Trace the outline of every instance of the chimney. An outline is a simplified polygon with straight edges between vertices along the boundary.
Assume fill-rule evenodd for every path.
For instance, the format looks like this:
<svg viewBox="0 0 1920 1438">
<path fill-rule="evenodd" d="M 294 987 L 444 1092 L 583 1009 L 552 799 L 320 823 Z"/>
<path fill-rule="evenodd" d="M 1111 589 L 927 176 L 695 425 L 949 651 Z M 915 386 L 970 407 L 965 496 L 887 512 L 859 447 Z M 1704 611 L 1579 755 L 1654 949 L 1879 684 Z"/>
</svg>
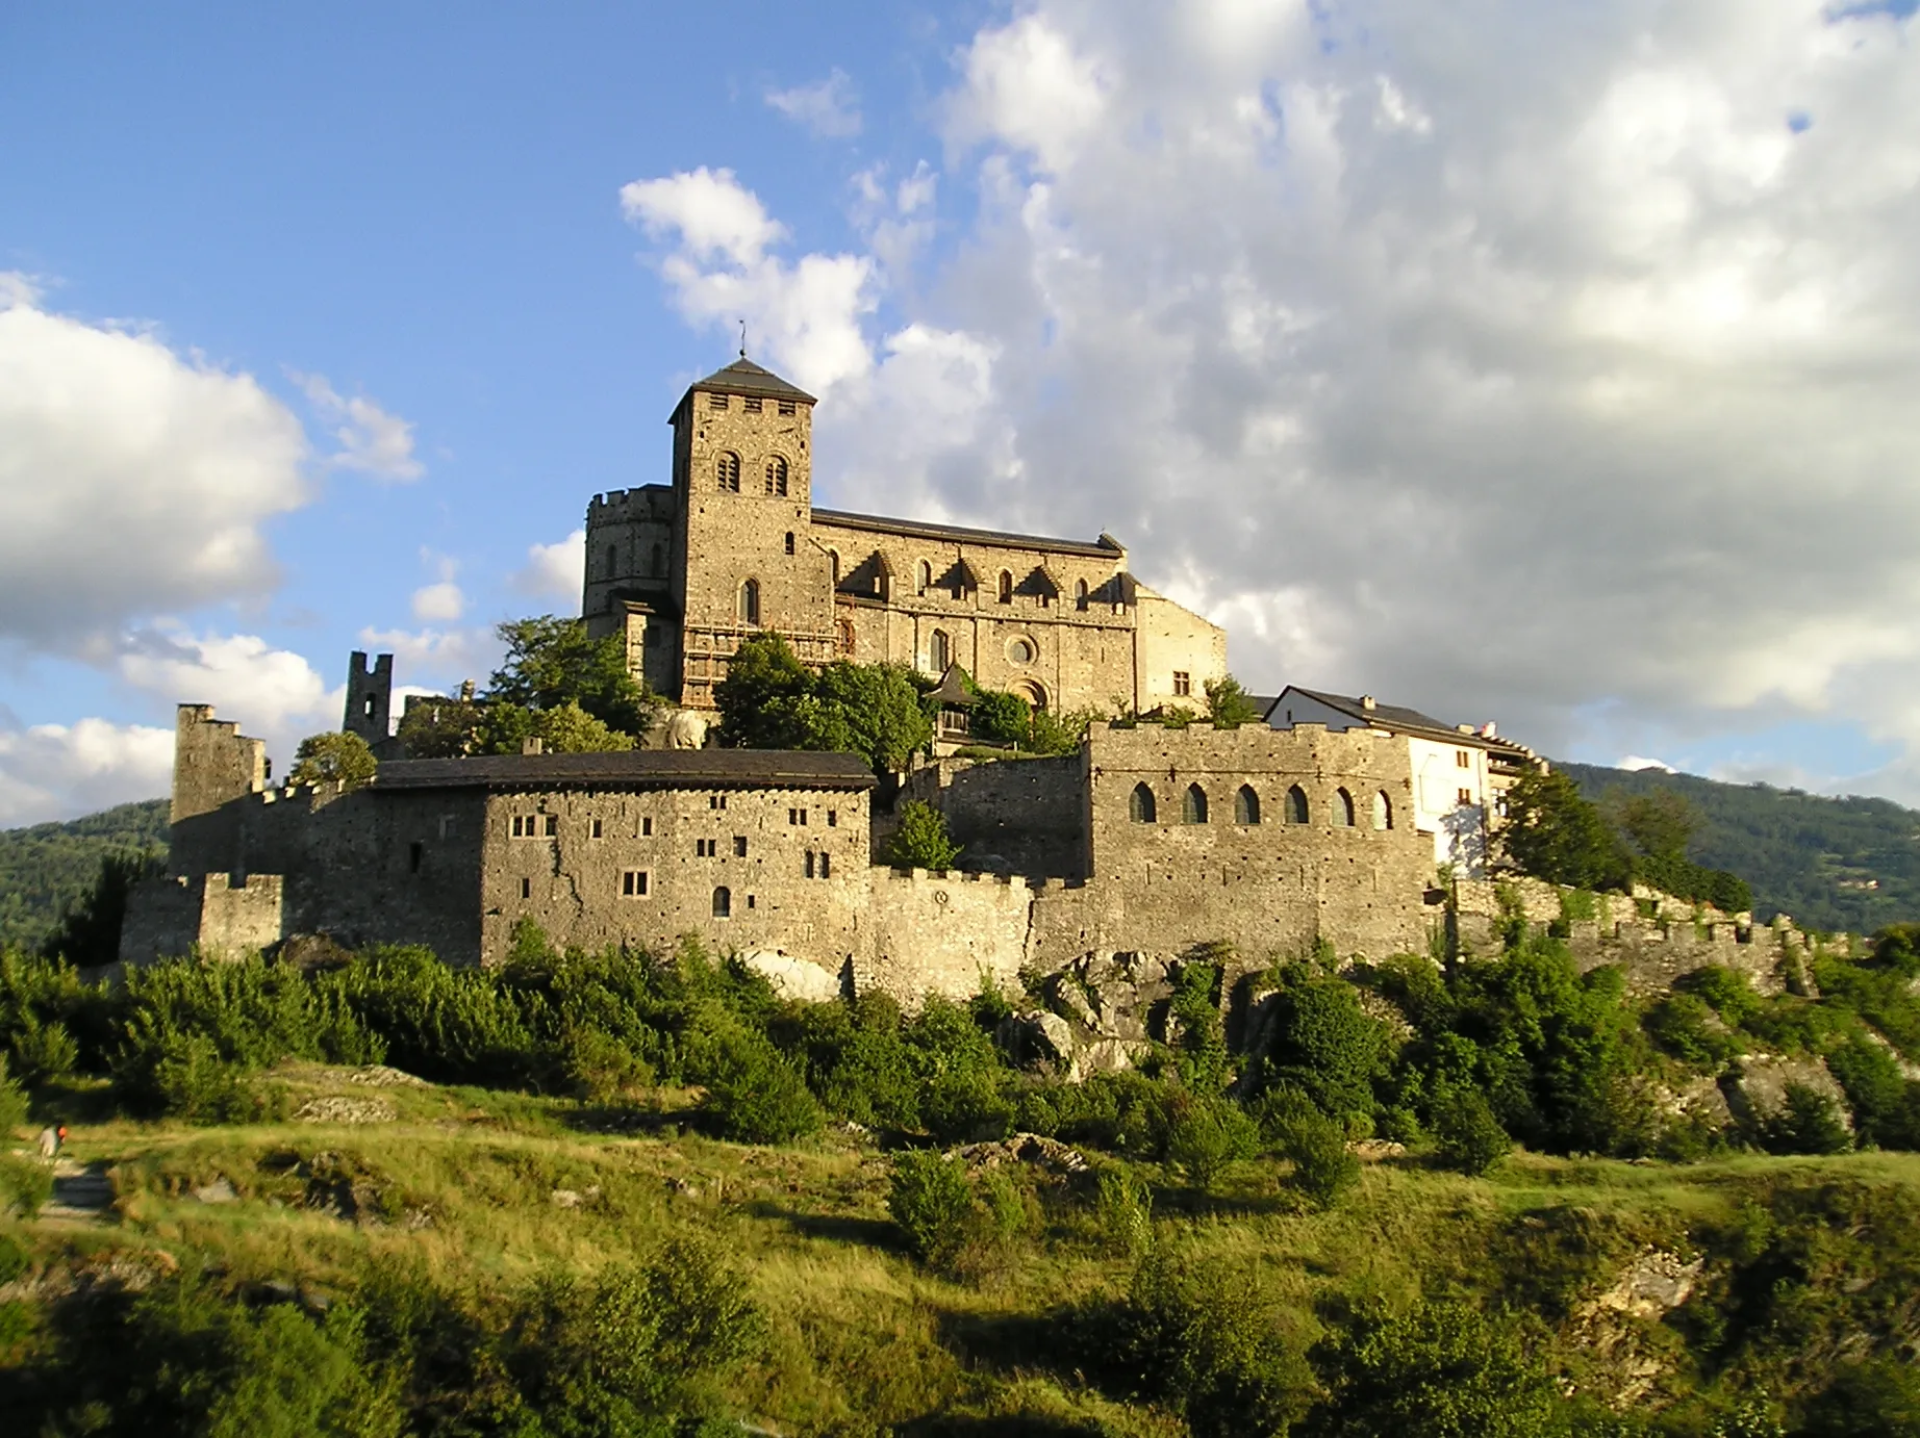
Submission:
<svg viewBox="0 0 1920 1438">
<path fill-rule="evenodd" d="M 1376 709 L 1376 702 L 1373 696 L 1369 694 L 1360 695 L 1360 707 L 1365 711 L 1371 712 Z"/>
<path fill-rule="evenodd" d="M 522 739 L 522 755 L 539 755 L 543 753 L 544 747 L 543 740 L 535 735 Z"/>
<path fill-rule="evenodd" d="M 1486 738 L 1492 739 L 1497 737 L 1497 729 L 1494 721 L 1488 721 L 1482 727 L 1480 731 L 1481 735 Z"/>
</svg>

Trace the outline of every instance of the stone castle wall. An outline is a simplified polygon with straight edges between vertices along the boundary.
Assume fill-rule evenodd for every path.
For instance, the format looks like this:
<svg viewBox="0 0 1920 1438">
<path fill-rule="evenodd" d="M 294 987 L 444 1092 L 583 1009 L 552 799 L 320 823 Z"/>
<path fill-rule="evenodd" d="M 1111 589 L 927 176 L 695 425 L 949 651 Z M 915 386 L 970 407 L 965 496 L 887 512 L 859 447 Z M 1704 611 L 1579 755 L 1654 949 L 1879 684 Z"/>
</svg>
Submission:
<svg viewBox="0 0 1920 1438">
<path fill-rule="evenodd" d="M 944 813 L 951 837 L 963 847 L 962 864 L 969 870 L 1082 879 L 1087 876 L 1087 793 L 1085 760 L 1079 753 L 1054 758 L 981 761 L 951 758 L 937 760 L 912 772 L 902 797 L 930 802 Z"/>
<path fill-rule="evenodd" d="M 873 870 L 867 904 L 864 941 L 851 966 L 856 990 L 879 989 L 909 1007 L 918 1005 L 929 991 L 956 998 L 971 996 L 988 980 L 1003 992 L 1018 992 L 1020 971 L 1031 959 L 1028 945 L 1031 904 L 1027 883 L 1017 876 L 906 871 Z"/>
</svg>

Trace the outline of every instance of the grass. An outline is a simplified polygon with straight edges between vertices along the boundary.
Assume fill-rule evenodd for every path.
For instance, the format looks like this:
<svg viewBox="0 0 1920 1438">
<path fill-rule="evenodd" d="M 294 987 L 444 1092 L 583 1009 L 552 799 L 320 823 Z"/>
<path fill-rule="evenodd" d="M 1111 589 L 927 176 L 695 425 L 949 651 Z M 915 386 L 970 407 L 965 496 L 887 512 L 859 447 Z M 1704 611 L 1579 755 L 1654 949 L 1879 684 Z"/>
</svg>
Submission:
<svg viewBox="0 0 1920 1438">
<path fill-rule="evenodd" d="M 75 1128 L 68 1155 L 110 1161 L 119 1196 L 111 1225 L 10 1224 L 41 1272 L 103 1265 L 160 1270 L 198 1257 L 236 1282 L 291 1282 L 323 1292 L 349 1291 L 372 1269 L 405 1264 L 446 1287 L 492 1302 L 552 1272 L 583 1273 L 649 1253 L 675 1233 L 715 1237 L 747 1275 L 770 1335 L 762 1356 L 729 1378 L 730 1401 L 782 1434 L 1036 1432 L 1169 1436 L 1186 1430 L 1171 1414 L 1096 1389 L 1059 1355 L 1064 1314 L 1124 1291 L 1133 1268 L 1093 1222 L 1091 1200 L 1028 1181 L 1038 1222 L 1005 1262 L 975 1283 L 949 1282 L 912 1262 L 887 1218 L 888 1157 L 869 1141 L 836 1132 L 788 1148 L 721 1144 L 684 1128 L 687 1094 L 654 1092 L 620 1132 L 606 1132 L 608 1113 L 568 1100 L 434 1086 L 369 1088 L 344 1082 L 344 1072 L 307 1065 L 276 1070 L 294 1108 L 314 1096 L 381 1097 L 399 1116 L 379 1124 L 272 1123 L 207 1129 L 113 1120 Z M 1497 1298 L 1503 1262 L 1528 1283 L 1610 1281 L 1613 1260 L 1647 1242 L 1685 1248 L 1691 1231 L 1729 1221 L 1758 1186 L 1792 1176 L 1910 1187 L 1920 1184 L 1920 1155 L 1873 1152 L 1830 1158 L 1727 1157 L 1689 1166 L 1516 1155 L 1475 1180 L 1404 1158 L 1366 1165 L 1356 1190 L 1331 1212 L 1316 1212 L 1288 1186 L 1282 1161 L 1242 1162 L 1204 1196 L 1151 1164 L 1138 1169 L 1155 1190 L 1155 1243 L 1228 1262 L 1254 1278 L 1303 1349 L 1318 1335 L 1324 1300 L 1378 1298 L 1392 1304 L 1451 1287 Z M 1607 1238 L 1560 1279 L 1540 1248 L 1575 1221 Z M 362 1216 L 354 1222 L 306 1203 L 316 1173 L 361 1185 Z M 224 1178 L 238 1201 L 203 1203 L 193 1193 Z M 1509 1295 L 1544 1301 L 1522 1282 Z"/>
</svg>

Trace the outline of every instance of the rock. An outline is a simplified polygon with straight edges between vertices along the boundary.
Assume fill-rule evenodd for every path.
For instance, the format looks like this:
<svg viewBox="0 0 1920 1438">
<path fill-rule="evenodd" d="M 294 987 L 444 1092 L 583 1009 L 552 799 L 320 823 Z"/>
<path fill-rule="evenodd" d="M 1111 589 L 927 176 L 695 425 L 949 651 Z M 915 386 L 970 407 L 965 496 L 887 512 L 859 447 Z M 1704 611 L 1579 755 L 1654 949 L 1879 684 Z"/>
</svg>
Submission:
<svg viewBox="0 0 1920 1438">
<path fill-rule="evenodd" d="M 1386 1159 L 1405 1156 L 1405 1145 L 1397 1141 L 1374 1139 L 1365 1139 L 1351 1142 L 1346 1146 L 1360 1162 L 1378 1162 Z"/>
<path fill-rule="evenodd" d="M 1090 1172 L 1088 1161 L 1079 1151 L 1055 1139 L 1030 1133 L 1017 1133 L 1003 1140 L 974 1143 L 950 1151 L 947 1157 L 958 1158 L 970 1168 L 990 1168 L 1012 1163 L 1034 1164 L 1057 1176 L 1076 1176 Z"/>
<path fill-rule="evenodd" d="M 774 950 L 758 950 L 742 956 L 745 966 L 766 978 L 773 989 L 781 998 L 806 1002 L 825 1002 L 840 999 L 843 987 L 837 974 L 811 962 Z"/>
<path fill-rule="evenodd" d="M 1072 1027 L 1066 1019 L 1053 1012 L 1035 1009 L 1018 1012 L 1002 1020 L 994 1032 L 995 1039 L 1016 1064 L 1023 1066 L 1047 1064 L 1064 1074 L 1072 1071 L 1077 1047 Z"/>
<path fill-rule="evenodd" d="M 1732 1114 L 1743 1124 L 1754 1125 L 1778 1115 L 1785 1107 L 1787 1087 L 1794 1084 L 1805 1086 L 1831 1100 L 1842 1123 L 1851 1130 L 1852 1121 L 1843 1090 L 1819 1058 L 1789 1058 L 1771 1055 L 1753 1055 L 1742 1058 L 1737 1074 L 1721 1081 L 1721 1090 Z"/>
<path fill-rule="evenodd" d="M 1082 1045 L 1076 1057 L 1076 1068 L 1079 1077 L 1103 1073 L 1118 1073 L 1131 1068 L 1137 1058 L 1144 1054 L 1151 1046 L 1144 1040 L 1104 1037 L 1094 1039 Z"/>
<path fill-rule="evenodd" d="M 1678 1254 L 1649 1247 L 1632 1259 L 1610 1286 L 1572 1311 L 1569 1337 L 1599 1360 L 1592 1366 L 1605 1400 L 1618 1412 L 1638 1405 L 1670 1369 L 1661 1345 L 1649 1341 L 1647 1329 L 1669 1311 L 1687 1302 L 1706 1263 L 1704 1258 L 1684 1259 Z"/>
<path fill-rule="evenodd" d="M 550 1197 L 555 1206 L 567 1209 L 578 1209 L 598 1199 L 602 1190 L 597 1184 L 578 1191 L 563 1188 L 553 1190 Z"/>
<path fill-rule="evenodd" d="M 1079 974 L 1070 969 L 1052 975 L 1046 983 L 1046 996 L 1057 1012 L 1061 1012 L 1091 1030 L 1098 1026 L 1098 1018 L 1090 1002 Z"/>
<path fill-rule="evenodd" d="M 223 1176 L 218 1176 L 209 1183 L 191 1190 L 191 1196 L 201 1204 L 225 1204 L 239 1201 L 240 1195 L 232 1183 Z"/>
<path fill-rule="evenodd" d="M 426 1081 L 397 1069 L 383 1065 L 368 1065 L 354 1070 L 346 1075 L 346 1082 L 374 1087 L 408 1086 L 427 1087 Z"/>
<path fill-rule="evenodd" d="M 327 1096 L 310 1100 L 293 1114 L 295 1121 L 315 1123 L 366 1124 L 394 1121 L 398 1112 L 391 1103 L 383 1099 L 340 1096 Z"/>
</svg>

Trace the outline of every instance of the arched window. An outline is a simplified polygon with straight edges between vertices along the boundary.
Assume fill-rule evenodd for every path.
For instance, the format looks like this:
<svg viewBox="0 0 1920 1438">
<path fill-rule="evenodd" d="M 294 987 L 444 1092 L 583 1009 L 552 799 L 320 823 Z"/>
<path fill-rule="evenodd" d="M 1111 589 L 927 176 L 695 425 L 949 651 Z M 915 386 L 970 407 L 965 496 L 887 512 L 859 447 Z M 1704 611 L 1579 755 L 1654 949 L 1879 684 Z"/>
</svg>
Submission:
<svg viewBox="0 0 1920 1438">
<path fill-rule="evenodd" d="M 1013 577 L 1010 571 L 1002 570 L 999 575 L 998 582 L 998 601 L 1003 604 L 1011 604 L 1013 595 Z"/>
<path fill-rule="evenodd" d="M 1080 611 L 1087 610 L 1089 602 L 1089 587 L 1085 580 L 1078 580 L 1075 586 L 1075 599 L 1076 609 Z"/>
<path fill-rule="evenodd" d="M 1356 823 L 1354 802 L 1348 790 L 1341 788 L 1336 793 L 1332 802 L 1332 822 L 1335 827 L 1353 827 Z"/>
<path fill-rule="evenodd" d="M 788 466 L 784 458 L 776 456 L 768 460 L 765 471 L 766 494 L 785 497 L 788 493 Z"/>
<path fill-rule="evenodd" d="M 1189 786 L 1183 798 L 1183 821 L 1189 824 L 1203 824 L 1207 822 L 1208 803 L 1204 790 L 1197 783 Z"/>
<path fill-rule="evenodd" d="M 716 462 L 717 487 L 722 491 L 740 492 L 740 460 L 738 455 L 729 451 L 723 451 L 718 456 Z"/>
<path fill-rule="evenodd" d="M 731 915 L 731 898 L 730 889 L 724 885 L 713 889 L 712 900 L 712 917 L 716 919 L 728 919 Z"/>
<path fill-rule="evenodd" d="M 1309 823 L 1309 806 L 1306 794 L 1300 786 L 1296 785 L 1290 788 L 1286 796 L 1286 812 L 1285 819 L 1287 823 L 1303 825 Z"/>
<path fill-rule="evenodd" d="M 738 617 L 744 622 L 757 625 L 760 621 L 760 589 L 756 579 L 748 579 L 740 587 L 738 599 Z"/>
<path fill-rule="evenodd" d="M 1379 791 L 1373 798 L 1373 829 L 1383 831 L 1392 829 L 1392 807 L 1390 798 L 1385 791 Z"/>
<path fill-rule="evenodd" d="M 951 662 L 951 646 L 949 638 L 945 631 L 937 629 L 932 632 L 929 641 L 929 667 L 935 674 L 944 674 Z"/>
<path fill-rule="evenodd" d="M 841 558 L 837 550 L 829 550 L 830 576 L 831 583 L 837 587 L 841 577 Z"/>
<path fill-rule="evenodd" d="M 784 551 L 786 555 L 791 556 L 795 554 L 796 550 L 796 540 L 794 532 L 786 532 L 784 543 Z"/>
<path fill-rule="evenodd" d="M 929 561 L 921 560 L 916 566 L 916 594 L 924 596 L 932 585 L 932 570 Z"/>
<path fill-rule="evenodd" d="M 608 579 L 612 579 L 616 575 L 617 561 L 617 546 L 609 544 L 606 549 L 606 565 L 605 574 Z"/>
<path fill-rule="evenodd" d="M 1260 824 L 1260 802 L 1257 794 L 1250 785 L 1241 785 L 1235 796 L 1234 822 L 1238 825 L 1248 826 Z"/>
<path fill-rule="evenodd" d="M 1132 822 L 1146 824 L 1156 822 L 1156 806 L 1153 792 L 1146 783 L 1142 782 L 1135 786 L 1129 801 L 1129 815 Z"/>
</svg>

